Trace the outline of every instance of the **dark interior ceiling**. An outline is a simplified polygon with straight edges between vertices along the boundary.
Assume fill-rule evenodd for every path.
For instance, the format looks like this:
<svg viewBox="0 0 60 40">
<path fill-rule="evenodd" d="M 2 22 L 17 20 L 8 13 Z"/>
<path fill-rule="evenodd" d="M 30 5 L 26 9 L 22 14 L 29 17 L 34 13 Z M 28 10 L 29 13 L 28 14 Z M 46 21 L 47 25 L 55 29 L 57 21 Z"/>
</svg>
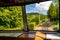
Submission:
<svg viewBox="0 0 60 40">
<path fill-rule="evenodd" d="M 34 3 L 44 2 L 45 1 L 50 1 L 48 0 L 0 0 L 0 7 L 9 6 L 17 6 L 26 5 Z"/>
</svg>

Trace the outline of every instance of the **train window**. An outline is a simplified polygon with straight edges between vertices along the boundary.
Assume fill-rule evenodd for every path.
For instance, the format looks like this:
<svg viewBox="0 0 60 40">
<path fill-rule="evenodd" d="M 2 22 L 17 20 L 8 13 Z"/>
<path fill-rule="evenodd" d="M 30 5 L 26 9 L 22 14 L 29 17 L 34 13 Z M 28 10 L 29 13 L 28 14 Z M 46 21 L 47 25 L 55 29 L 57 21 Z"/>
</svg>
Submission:
<svg viewBox="0 0 60 40">
<path fill-rule="evenodd" d="M 27 0 L 0 0 L 0 30 L 23 30 L 24 29 L 28 31 L 26 28 L 28 27 L 29 30 L 43 30 L 48 31 L 46 30 L 51 31 L 58 31 L 59 29 L 59 0 L 49 0 L 51 1 L 45 0 L 39 0 L 41 1 L 37 0 L 38 1 L 34 0 L 29 0 L 31 1 Z M 26 14 L 27 16 L 27 21 L 26 18 Z M 25 9 L 26 7 L 26 11 Z"/>
<path fill-rule="evenodd" d="M 59 29 L 59 15 L 58 17 L 59 13 L 59 0 L 54 0 L 50 1 L 47 1 L 38 3 L 30 4 L 25 6 L 26 8 L 27 21 L 29 30 L 43 30 L 48 31 L 46 30 L 51 31 L 58 31 Z"/>
<path fill-rule="evenodd" d="M 23 25 L 24 27 L 23 23 L 22 10 L 21 6 L 11 6 L 9 7 L 0 7 L 0 30 L 23 30 Z"/>
</svg>

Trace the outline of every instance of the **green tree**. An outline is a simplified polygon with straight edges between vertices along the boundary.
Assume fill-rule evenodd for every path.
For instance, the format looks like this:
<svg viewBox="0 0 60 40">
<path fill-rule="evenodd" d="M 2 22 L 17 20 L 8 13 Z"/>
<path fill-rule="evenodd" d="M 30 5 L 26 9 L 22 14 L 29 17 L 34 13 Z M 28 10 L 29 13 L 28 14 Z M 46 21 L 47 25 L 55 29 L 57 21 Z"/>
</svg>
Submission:
<svg viewBox="0 0 60 40">
<path fill-rule="evenodd" d="M 58 19 L 58 15 L 57 8 L 52 4 L 51 4 L 49 9 L 48 12 L 48 17 L 50 18 L 51 22 L 52 20 L 56 21 Z"/>
</svg>

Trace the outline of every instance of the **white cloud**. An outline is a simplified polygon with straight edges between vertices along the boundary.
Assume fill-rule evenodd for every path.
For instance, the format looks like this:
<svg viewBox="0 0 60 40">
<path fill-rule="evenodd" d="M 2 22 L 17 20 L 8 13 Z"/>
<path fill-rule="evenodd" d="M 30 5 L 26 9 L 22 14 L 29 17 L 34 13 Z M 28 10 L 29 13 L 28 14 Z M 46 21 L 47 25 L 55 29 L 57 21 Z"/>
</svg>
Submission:
<svg viewBox="0 0 60 40">
<path fill-rule="evenodd" d="M 37 10 L 41 12 L 42 11 L 46 11 L 47 13 L 47 9 L 48 11 L 50 4 L 53 2 L 51 1 L 48 1 L 44 2 L 36 3 L 35 8 L 36 6 Z"/>
</svg>

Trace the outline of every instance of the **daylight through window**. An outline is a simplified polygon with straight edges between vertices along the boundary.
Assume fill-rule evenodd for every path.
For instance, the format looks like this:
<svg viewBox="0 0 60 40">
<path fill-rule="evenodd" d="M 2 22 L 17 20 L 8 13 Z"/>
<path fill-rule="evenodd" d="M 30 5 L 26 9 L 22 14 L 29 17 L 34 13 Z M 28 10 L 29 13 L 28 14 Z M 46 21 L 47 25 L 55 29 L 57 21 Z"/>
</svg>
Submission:
<svg viewBox="0 0 60 40">
<path fill-rule="evenodd" d="M 27 17 L 28 27 L 30 30 L 42 30 L 55 31 L 59 30 L 59 15 L 58 17 L 59 13 L 59 7 L 58 0 L 57 1 L 55 0 L 51 1 L 49 1 L 37 3 L 28 5 L 26 5 L 26 13 Z"/>
</svg>

